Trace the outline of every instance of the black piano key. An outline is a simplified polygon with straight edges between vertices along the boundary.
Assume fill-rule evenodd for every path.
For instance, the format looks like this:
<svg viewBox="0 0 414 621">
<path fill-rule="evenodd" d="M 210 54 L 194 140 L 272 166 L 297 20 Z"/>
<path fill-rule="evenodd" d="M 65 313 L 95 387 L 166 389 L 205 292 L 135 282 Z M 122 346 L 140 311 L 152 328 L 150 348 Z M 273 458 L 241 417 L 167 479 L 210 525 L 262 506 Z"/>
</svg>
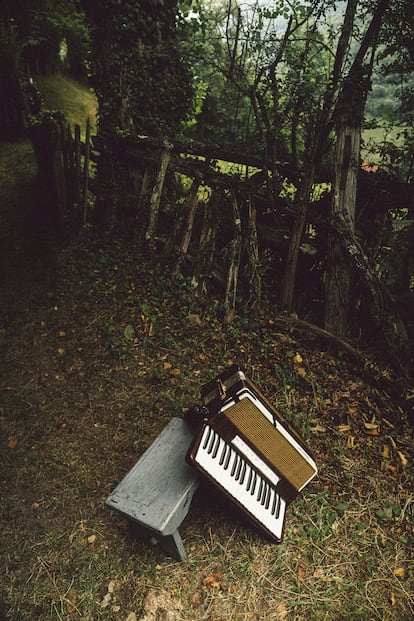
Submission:
<svg viewBox="0 0 414 621">
<path fill-rule="evenodd" d="M 217 434 L 216 442 L 215 442 L 212 453 L 212 457 L 215 458 L 216 458 L 220 444 L 220 440 L 221 440 L 220 436 Z"/>
<path fill-rule="evenodd" d="M 257 483 L 258 477 L 256 472 L 254 472 L 253 477 L 253 481 L 251 486 L 251 490 L 250 492 L 252 496 L 254 495 Z"/>
<path fill-rule="evenodd" d="M 249 468 L 249 472 L 246 489 L 247 489 L 248 492 L 252 483 L 253 475 L 253 470 L 250 466 Z"/>
<path fill-rule="evenodd" d="M 260 504 L 263 506 L 264 506 L 268 490 L 269 485 L 265 482 L 264 481 L 262 493 L 260 500 Z"/>
<path fill-rule="evenodd" d="M 278 495 L 275 491 L 272 503 L 271 514 L 274 515 L 276 508 L 277 501 L 278 497 Z"/>
<path fill-rule="evenodd" d="M 220 463 L 218 464 L 222 466 L 224 462 L 228 448 L 228 446 L 225 442 L 220 456 L 219 462 Z"/>
<path fill-rule="evenodd" d="M 239 458 L 237 453 L 235 453 L 234 459 L 232 464 L 231 475 L 233 477 L 235 473 Z"/>
<path fill-rule="evenodd" d="M 243 458 L 239 457 L 239 461 L 236 473 L 236 481 L 239 481 L 240 483 L 240 478 L 243 466 L 244 461 Z"/>
<path fill-rule="evenodd" d="M 210 455 L 211 453 L 217 436 L 213 429 L 212 432 L 209 443 L 207 449 L 207 451 Z"/>
<path fill-rule="evenodd" d="M 233 452 L 230 446 L 228 446 L 228 449 L 224 464 L 224 469 L 228 470 L 227 469 L 229 465 L 231 457 Z"/>
<path fill-rule="evenodd" d="M 275 496 L 272 509 L 272 513 L 277 520 L 279 516 L 281 503 L 279 494 L 275 493 Z"/>
<path fill-rule="evenodd" d="M 270 500 L 272 491 L 272 489 L 269 484 L 265 502 L 265 507 L 267 511 L 268 509 L 270 504 Z"/>
<path fill-rule="evenodd" d="M 263 490 L 263 487 L 264 483 L 262 478 L 260 478 L 260 480 L 257 495 L 257 500 L 260 501 Z"/>
<path fill-rule="evenodd" d="M 241 471 L 239 479 L 239 484 L 243 484 L 244 480 L 245 480 L 246 470 L 247 466 L 246 461 L 243 460 L 242 470 Z"/>
<path fill-rule="evenodd" d="M 203 449 L 206 449 L 210 439 L 213 432 L 212 428 L 210 427 L 208 427 L 208 432 L 205 437 L 203 445 Z"/>
</svg>

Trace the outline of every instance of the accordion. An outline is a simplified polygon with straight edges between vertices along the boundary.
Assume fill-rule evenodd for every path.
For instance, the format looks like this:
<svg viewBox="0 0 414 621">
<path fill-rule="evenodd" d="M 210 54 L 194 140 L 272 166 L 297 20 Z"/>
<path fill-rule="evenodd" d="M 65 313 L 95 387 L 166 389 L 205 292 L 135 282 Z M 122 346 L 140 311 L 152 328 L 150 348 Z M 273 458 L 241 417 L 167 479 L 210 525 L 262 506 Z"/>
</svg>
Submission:
<svg viewBox="0 0 414 621">
<path fill-rule="evenodd" d="M 316 464 L 299 435 L 273 407 L 238 366 L 233 366 L 201 388 L 203 406 L 190 409 L 185 418 L 197 430 L 186 456 L 187 462 L 222 492 L 265 534 L 273 541 L 280 542 L 283 536 L 286 508 L 303 489 L 317 474 Z"/>
</svg>

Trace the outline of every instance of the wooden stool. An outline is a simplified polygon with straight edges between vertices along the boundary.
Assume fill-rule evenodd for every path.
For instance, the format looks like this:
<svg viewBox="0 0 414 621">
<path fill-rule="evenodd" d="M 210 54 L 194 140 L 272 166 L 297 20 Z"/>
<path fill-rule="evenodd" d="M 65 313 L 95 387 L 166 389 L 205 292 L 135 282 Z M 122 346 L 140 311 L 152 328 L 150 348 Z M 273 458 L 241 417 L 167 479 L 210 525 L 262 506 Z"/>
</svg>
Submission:
<svg viewBox="0 0 414 621">
<path fill-rule="evenodd" d="M 197 474 L 185 461 L 185 456 L 193 437 L 193 430 L 183 419 L 173 418 L 106 500 L 105 504 L 138 524 L 146 530 L 154 543 L 158 542 L 163 547 L 167 554 L 180 561 L 186 560 L 187 556 L 178 529 L 188 512 L 193 495 L 199 484 Z"/>
</svg>

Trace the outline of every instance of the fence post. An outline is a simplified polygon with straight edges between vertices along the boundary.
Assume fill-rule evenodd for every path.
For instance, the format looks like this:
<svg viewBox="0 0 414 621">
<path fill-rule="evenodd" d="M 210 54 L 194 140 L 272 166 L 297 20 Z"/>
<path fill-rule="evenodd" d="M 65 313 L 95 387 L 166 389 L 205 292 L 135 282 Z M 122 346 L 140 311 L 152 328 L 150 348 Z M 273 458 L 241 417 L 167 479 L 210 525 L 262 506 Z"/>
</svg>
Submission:
<svg viewBox="0 0 414 621">
<path fill-rule="evenodd" d="M 31 128 L 31 139 L 38 167 L 38 177 L 41 195 L 41 202 L 47 222 L 53 226 L 58 236 L 62 236 L 64 232 L 64 219 L 67 206 L 67 192 L 64 165 L 64 159 L 62 146 L 61 127 L 58 119 L 48 116 L 42 123 Z"/>
<path fill-rule="evenodd" d="M 157 222 L 162 191 L 166 173 L 171 155 L 172 146 L 166 143 L 161 155 L 160 165 L 150 199 L 148 223 L 145 235 L 145 243 L 147 250 L 151 253 L 153 252 L 155 245 L 155 233 Z"/>
<path fill-rule="evenodd" d="M 84 163 L 83 172 L 82 202 L 81 209 L 81 224 L 83 227 L 86 223 L 87 217 L 87 201 L 88 195 L 89 173 L 90 147 L 91 129 L 91 125 L 89 117 L 86 122 L 85 145 Z"/>
</svg>

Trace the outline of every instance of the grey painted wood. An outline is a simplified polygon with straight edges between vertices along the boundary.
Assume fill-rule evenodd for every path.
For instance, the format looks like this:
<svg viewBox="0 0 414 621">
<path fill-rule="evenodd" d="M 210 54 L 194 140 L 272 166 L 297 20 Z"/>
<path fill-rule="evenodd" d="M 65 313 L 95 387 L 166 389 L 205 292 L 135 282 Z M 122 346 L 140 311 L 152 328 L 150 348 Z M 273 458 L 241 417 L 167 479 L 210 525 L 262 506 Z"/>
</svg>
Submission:
<svg viewBox="0 0 414 621">
<path fill-rule="evenodd" d="M 143 455 L 112 492 L 105 502 L 107 506 L 119 512 L 145 528 L 163 547 L 167 553 L 179 560 L 185 560 L 186 554 L 178 529 L 188 512 L 193 495 L 199 484 L 197 474 L 185 461 L 185 456 L 193 437 L 193 431 L 183 419 L 173 418 Z"/>
</svg>

